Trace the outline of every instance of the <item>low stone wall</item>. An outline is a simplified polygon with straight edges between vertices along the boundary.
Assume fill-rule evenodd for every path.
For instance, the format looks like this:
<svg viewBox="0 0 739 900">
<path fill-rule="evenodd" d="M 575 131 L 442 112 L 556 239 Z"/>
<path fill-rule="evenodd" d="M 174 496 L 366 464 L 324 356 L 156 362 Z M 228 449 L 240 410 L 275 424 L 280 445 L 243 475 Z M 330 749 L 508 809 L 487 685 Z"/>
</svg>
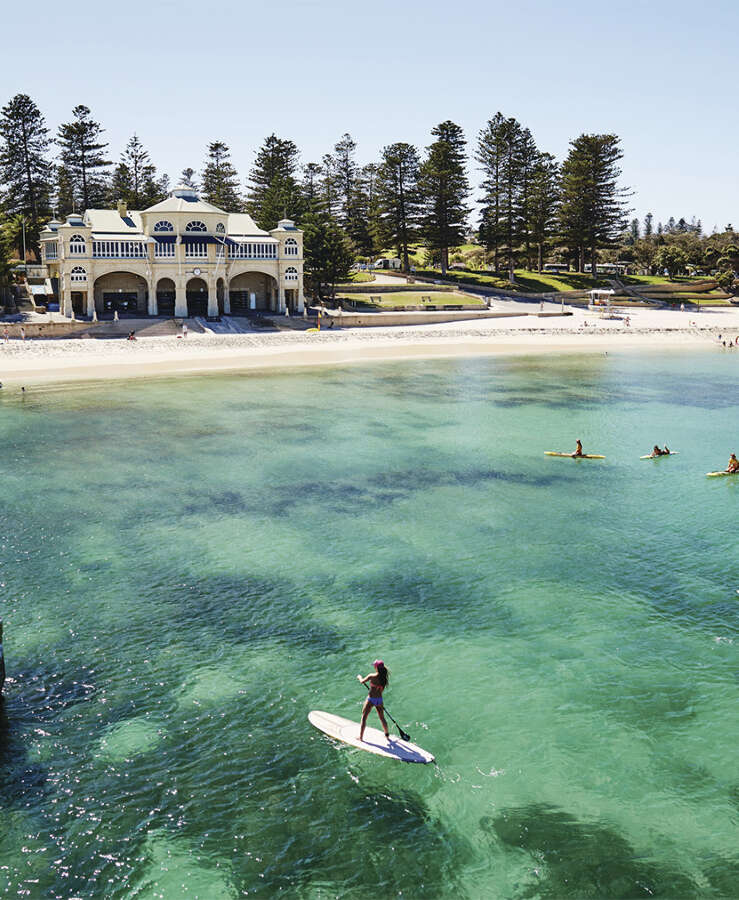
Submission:
<svg viewBox="0 0 739 900">
<path fill-rule="evenodd" d="M 332 320 L 336 326 L 345 327 L 381 327 L 405 325 L 431 324 L 458 321 L 494 318 L 506 318 L 528 316 L 528 312 L 458 311 L 447 311 L 409 312 L 397 311 L 398 312 L 363 313 L 345 312 L 339 315 L 335 313 L 326 315 L 323 319 L 322 329 L 330 326 Z M 330 320 L 327 327 L 326 319 Z"/>
</svg>

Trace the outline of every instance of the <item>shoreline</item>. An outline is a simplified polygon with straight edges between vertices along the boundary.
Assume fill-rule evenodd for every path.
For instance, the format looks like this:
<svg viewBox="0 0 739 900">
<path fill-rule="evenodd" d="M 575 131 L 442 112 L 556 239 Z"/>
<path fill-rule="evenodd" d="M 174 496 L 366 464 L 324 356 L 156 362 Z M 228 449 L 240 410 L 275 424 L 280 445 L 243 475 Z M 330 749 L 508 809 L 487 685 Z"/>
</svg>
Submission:
<svg viewBox="0 0 739 900">
<path fill-rule="evenodd" d="M 481 328 L 479 324 L 444 328 L 433 326 L 387 329 L 349 329 L 316 334 L 297 332 L 227 335 L 191 335 L 186 338 L 164 337 L 141 337 L 135 343 L 121 340 L 63 339 L 16 341 L 0 345 L 0 380 L 5 388 L 77 381 L 93 381 L 260 370 L 287 370 L 304 367 L 350 365 L 375 362 L 499 355 L 503 356 L 535 354 L 612 352 L 641 350 L 645 352 L 708 349 L 721 349 L 716 340 L 719 328 L 614 328 L 561 328 L 547 322 L 548 327 L 501 329 L 498 322 L 496 327 Z"/>
</svg>

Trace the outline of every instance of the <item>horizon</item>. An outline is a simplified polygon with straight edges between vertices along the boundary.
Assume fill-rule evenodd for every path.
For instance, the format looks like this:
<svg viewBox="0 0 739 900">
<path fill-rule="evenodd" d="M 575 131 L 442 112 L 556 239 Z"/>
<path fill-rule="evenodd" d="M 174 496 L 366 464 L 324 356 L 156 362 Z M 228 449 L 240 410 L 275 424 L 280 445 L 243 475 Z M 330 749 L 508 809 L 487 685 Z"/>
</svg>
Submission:
<svg viewBox="0 0 739 900">
<path fill-rule="evenodd" d="M 701 220 L 705 234 L 734 222 L 739 190 L 733 177 L 733 142 L 739 135 L 739 127 L 727 114 L 733 101 L 730 59 L 714 53 L 716 20 L 727 34 L 739 28 L 739 10 L 725 2 L 710 2 L 698 12 L 686 3 L 658 3 L 647 9 L 622 2 L 618 16 L 589 8 L 579 0 L 557 13 L 534 0 L 515 10 L 475 3 L 465 21 L 440 6 L 411 2 L 398 11 L 383 1 L 370 13 L 346 12 L 333 0 L 316 5 L 289 3 L 278 20 L 264 7 L 238 5 L 205 19 L 191 0 L 177 4 L 164 0 L 150 7 L 137 0 L 122 10 L 106 11 L 106 23 L 76 18 L 48 2 L 41 3 L 46 29 L 43 36 L 34 35 L 34 59 L 45 61 L 29 71 L 27 50 L 19 38 L 7 50 L 2 106 L 18 93 L 26 93 L 38 104 L 53 137 L 77 104 L 85 104 L 104 128 L 110 158 L 115 164 L 131 135 L 137 133 L 160 175 L 167 173 L 173 188 L 188 165 L 200 173 L 209 141 L 224 140 L 245 189 L 257 149 L 271 132 L 297 143 L 303 164 L 321 159 L 347 131 L 357 143 L 357 162 L 362 165 L 377 160 L 384 145 L 403 140 L 425 150 L 433 126 L 449 117 L 465 130 L 474 208 L 468 224 L 477 228 L 478 171 L 473 155 L 478 132 L 499 109 L 530 129 L 539 148 L 563 160 L 571 140 L 583 133 L 616 133 L 624 152 L 621 184 L 632 189 L 630 218 L 653 214 L 655 224 L 681 218 Z M 9 34 L 36 33 L 38 14 L 12 7 L 5 16 Z M 490 32 L 493 42 L 475 54 L 452 28 L 476 22 L 475 35 Z M 588 80 L 582 66 L 608 66 L 602 77 Z M 597 50 L 574 54 L 571 48 L 595 43 Z M 201 43 L 192 54 L 192 18 Z M 711 70 L 710 87 L 692 73 Z M 68 52 L 82 41 L 86 49 L 83 58 Z M 662 151 L 665 130 L 673 141 L 668 154 Z M 497 90 L 501 77 L 512 78 L 506 90 Z M 266 39 L 252 47 L 254 33 Z M 706 123 L 714 141 L 705 141 Z M 689 67 L 674 61 L 690 58 Z M 496 89 L 490 101 L 488 83 Z"/>
</svg>

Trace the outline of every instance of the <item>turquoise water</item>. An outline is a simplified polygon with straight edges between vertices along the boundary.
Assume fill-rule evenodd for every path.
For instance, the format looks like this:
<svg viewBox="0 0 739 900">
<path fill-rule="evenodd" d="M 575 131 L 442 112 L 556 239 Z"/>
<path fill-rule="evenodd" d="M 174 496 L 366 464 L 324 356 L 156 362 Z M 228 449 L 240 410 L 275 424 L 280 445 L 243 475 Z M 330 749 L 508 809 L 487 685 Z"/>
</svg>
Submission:
<svg viewBox="0 0 739 900">
<path fill-rule="evenodd" d="M 738 890 L 739 742 L 736 651 L 739 568 L 736 538 L 739 479 L 705 479 L 737 447 L 737 357 L 727 354 L 431 361 L 270 375 L 223 376 L 43 389 L 1 396 L 0 603 L 9 680 L 0 720 L 0 894 L 35 897 L 470 897 L 737 897 Z M 331 744 L 305 720 L 312 707 L 357 717 L 363 692 L 355 679 L 379 654 L 392 670 L 386 705 L 415 740 L 436 755 L 438 766 L 405 766 Z M 576 436 L 606 461 L 553 460 L 541 451 L 573 448 Z M 655 462 L 637 458 L 664 440 L 681 455 Z"/>
</svg>

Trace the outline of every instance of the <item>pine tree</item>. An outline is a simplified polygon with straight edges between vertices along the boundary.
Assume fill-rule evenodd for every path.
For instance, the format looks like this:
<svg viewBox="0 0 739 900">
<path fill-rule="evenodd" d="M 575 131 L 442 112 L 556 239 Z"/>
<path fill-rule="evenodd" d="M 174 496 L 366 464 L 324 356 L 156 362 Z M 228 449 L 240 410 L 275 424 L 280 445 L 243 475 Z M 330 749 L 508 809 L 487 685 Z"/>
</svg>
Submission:
<svg viewBox="0 0 739 900">
<path fill-rule="evenodd" d="M 303 198 L 302 206 L 306 212 L 315 212 L 322 208 L 321 183 L 322 166 L 316 163 L 309 163 L 303 167 L 303 175 L 301 187 Z"/>
<path fill-rule="evenodd" d="M 377 180 L 378 166 L 374 164 L 368 164 L 358 171 L 351 197 L 347 232 L 359 254 L 369 257 L 378 255 L 381 248 L 379 210 L 377 192 Z"/>
<path fill-rule="evenodd" d="M 559 202 L 559 168 L 553 156 L 547 153 L 539 153 L 531 174 L 528 205 L 525 213 L 532 240 L 537 248 L 537 270 L 542 272 L 546 248 L 556 232 L 557 217 Z"/>
<path fill-rule="evenodd" d="M 593 278 L 597 273 L 597 248 L 615 246 L 625 226 L 625 189 L 619 187 L 618 180 L 621 174 L 618 164 L 623 155 L 618 137 L 612 134 L 594 135 L 584 134 L 571 142 L 569 154 L 562 166 L 562 202 L 560 208 L 560 224 L 563 238 L 578 255 L 578 270 L 582 270 L 586 251 L 590 254 Z"/>
<path fill-rule="evenodd" d="M 503 162 L 506 146 L 504 134 L 507 120 L 499 111 L 479 133 L 475 159 L 480 163 L 483 174 L 482 187 L 483 191 L 479 239 L 487 251 L 493 255 L 493 265 L 496 272 L 500 271 L 500 251 L 503 241 L 502 211 L 503 207 Z"/>
<path fill-rule="evenodd" d="M 272 134 L 264 142 L 258 153 L 253 167 L 250 173 L 250 183 L 248 197 L 248 209 L 260 228 L 269 230 L 276 227 L 278 221 L 286 216 L 296 219 L 300 219 L 302 198 L 296 176 L 298 165 L 299 152 L 297 147 L 292 141 L 283 140 Z"/>
<path fill-rule="evenodd" d="M 333 298 L 336 284 L 348 280 L 354 260 L 354 255 L 348 237 L 336 222 L 325 211 L 307 213 L 303 222 L 305 273 L 311 288 L 321 300 L 327 297 Z"/>
<path fill-rule="evenodd" d="M 111 201 L 124 200 L 130 209 L 142 209 L 151 204 L 152 195 L 159 196 L 156 184 L 156 168 L 151 162 L 149 154 L 144 148 L 138 136 L 134 134 L 128 142 L 125 149 L 121 155 L 121 160 L 114 172 L 111 185 Z"/>
<path fill-rule="evenodd" d="M 108 145 L 100 140 L 103 130 L 100 124 L 91 119 L 90 109 L 83 105 L 78 105 L 73 110 L 73 121 L 59 126 L 57 142 L 60 146 L 60 157 L 72 183 L 74 197 L 83 209 L 99 207 L 104 204 L 107 192 L 106 176 L 108 167 L 113 163 L 105 159 L 104 152 Z"/>
<path fill-rule="evenodd" d="M 320 184 L 321 204 L 329 216 L 334 218 L 338 213 L 336 162 L 333 156 L 326 154 L 322 157 Z"/>
<path fill-rule="evenodd" d="M 196 191 L 198 190 L 198 186 L 197 182 L 194 178 L 195 170 L 191 168 L 184 168 L 181 174 L 181 184 Z"/>
<path fill-rule="evenodd" d="M 238 175 L 230 160 L 230 152 L 228 147 L 224 142 L 217 141 L 209 144 L 207 161 L 202 174 L 202 187 L 204 199 L 216 206 L 228 212 L 239 212 L 243 207 L 239 193 L 239 186 Z"/>
<path fill-rule="evenodd" d="M 2 190 L 0 197 L 6 216 L 21 215 L 26 222 L 27 245 L 32 247 L 38 256 L 38 237 L 41 224 L 50 213 L 50 199 L 52 188 L 52 166 L 48 159 L 50 140 L 44 118 L 33 100 L 25 94 L 16 94 L 0 113 L 0 183 Z"/>
<path fill-rule="evenodd" d="M 408 143 L 398 142 L 384 148 L 378 174 L 378 191 L 379 207 L 382 220 L 382 243 L 395 247 L 404 271 L 409 272 L 409 248 L 418 238 L 419 233 L 420 195 L 419 189 L 420 161 L 417 149 Z"/>
<path fill-rule="evenodd" d="M 651 237 L 653 233 L 653 214 L 650 212 L 645 215 L 644 221 L 644 227 L 643 231 L 645 240 Z"/>
<path fill-rule="evenodd" d="M 630 225 L 629 234 L 630 241 L 632 244 L 640 239 L 640 223 L 638 218 L 632 218 Z"/>
<path fill-rule="evenodd" d="M 539 160 L 540 154 L 529 129 L 525 128 L 520 130 L 517 152 L 518 182 L 517 199 L 517 215 L 514 223 L 517 227 L 516 241 L 523 244 L 524 256 L 527 270 L 532 270 L 532 227 L 529 216 L 532 185 L 531 184 L 535 167 Z M 513 271 L 511 267 L 512 261 L 512 254 L 509 263 L 509 277 Z"/>
<path fill-rule="evenodd" d="M 355 184 L 357 176 L 357 167 L 354 156 L 357 145 L 347 132 L 335 146 L 334 166 L 335 178 L 335 186 L 338 203 L 337 217 L 340 223 L 346 229 L 350 227 L 352 207 L 354 200 Z"/>
<path fill-rule="evenodd" d="M 433 128 L 431 134 L 437 138 L 427 149 L 427 156 L 421 167 L 419 182 L 423 199 L 422 234 L 428 249 L 432 252 L 437 251 L 440 256 L 442 275 L 447 273 L 449 248 L 457 246 L 463 241 L 469 209 L 466 204 L 469 188 L 465 164 L 465 150 L 466 142 L 461 127 L 448 120 Z"/>
<path fill-rule="evenodd" d="M 63 220 L 67 215 L 75 210 L 78 205 L 75 200 L 73 181 L 67 168 L 63 165 L 59 165 L 55 167 L 55 186 L 53 202 L 54 216 Z"/>
</svg>

